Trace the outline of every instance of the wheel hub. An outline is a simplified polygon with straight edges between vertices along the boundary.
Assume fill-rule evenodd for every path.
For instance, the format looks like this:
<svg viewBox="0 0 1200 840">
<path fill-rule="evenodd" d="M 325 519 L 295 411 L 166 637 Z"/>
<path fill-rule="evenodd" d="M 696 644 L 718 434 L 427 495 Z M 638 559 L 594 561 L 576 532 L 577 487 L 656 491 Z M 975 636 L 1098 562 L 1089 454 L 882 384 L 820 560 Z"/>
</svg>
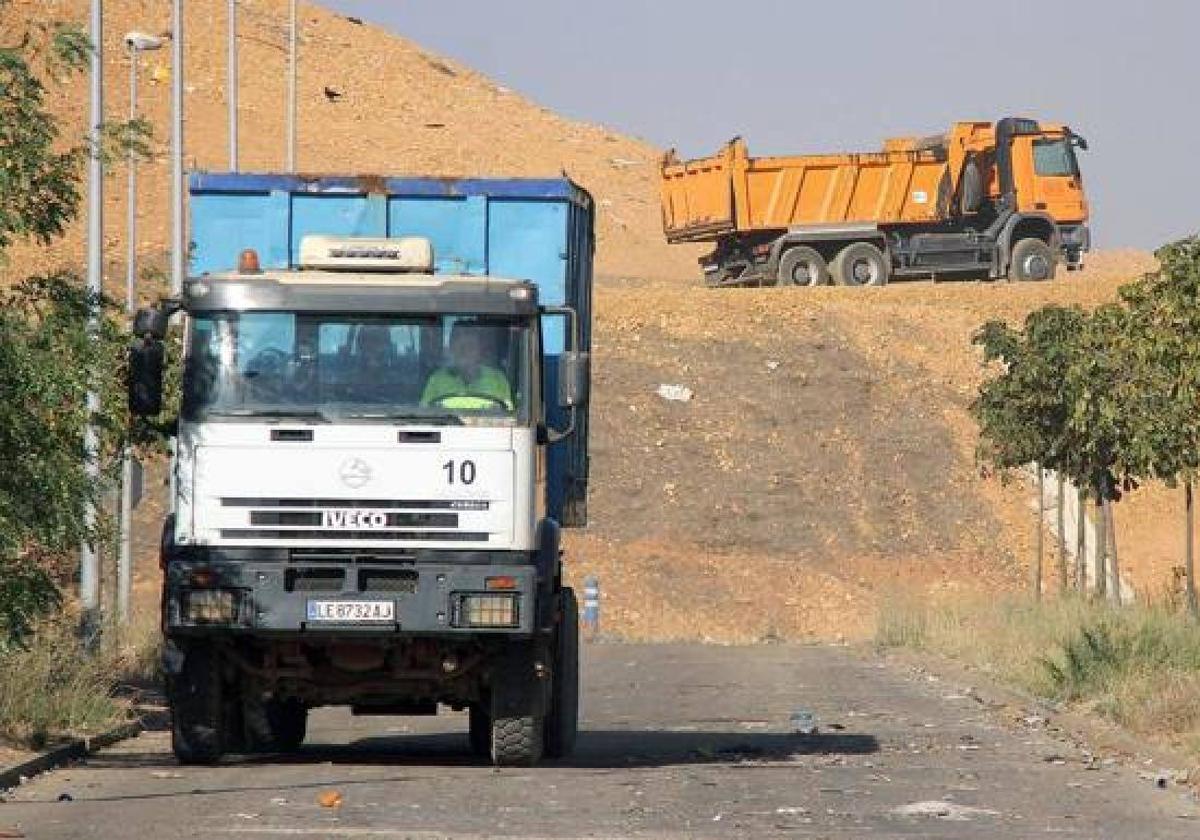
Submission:
<svg viewBox="0 0 1200 840">
<path fill-rule="evenodd" d="M 1046 279 L 1049 275 L 1049 263 L 1043 255 L 1039 254 L 1032 254 L 1026 258 L 1023 266 L 1024 272 L 1029 278 L 1040 280 Z"/>
<path fill-rule="evenodd" d="M 863 259 L 855 261 L 852 267 L 852 273 L 855 280 L 859 283 L 867 283 L 875 279 L 875 267 L 869 260 Z"/>
</svg>

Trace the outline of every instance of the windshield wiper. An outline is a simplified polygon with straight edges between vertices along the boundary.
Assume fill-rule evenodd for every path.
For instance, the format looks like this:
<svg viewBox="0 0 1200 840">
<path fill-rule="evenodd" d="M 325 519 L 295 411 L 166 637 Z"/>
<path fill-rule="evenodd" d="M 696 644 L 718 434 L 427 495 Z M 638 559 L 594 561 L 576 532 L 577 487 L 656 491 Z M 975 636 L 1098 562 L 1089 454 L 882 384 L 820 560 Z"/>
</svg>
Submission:
<svg viewBox="0 0 1200 840">
<path fill-rule="evenodd" d="M 412 421 L 432 425 L 463 425 L 462 419 L 453 413 L 431 413 L 404 411 L 382 411 L 378 412 L 356 412 L 342 415 L 349 419 L 398 420 Z"/>
<path fill-rule="evenodd" d="M 210 416 L 217 416 L 240 417 L 270 419 L 290 419 L 331 423 L 330 417 L 317 410 L 295 409 L 226 409 L 224 410 L 210 410 L 205 413 Z"/>
</svg>

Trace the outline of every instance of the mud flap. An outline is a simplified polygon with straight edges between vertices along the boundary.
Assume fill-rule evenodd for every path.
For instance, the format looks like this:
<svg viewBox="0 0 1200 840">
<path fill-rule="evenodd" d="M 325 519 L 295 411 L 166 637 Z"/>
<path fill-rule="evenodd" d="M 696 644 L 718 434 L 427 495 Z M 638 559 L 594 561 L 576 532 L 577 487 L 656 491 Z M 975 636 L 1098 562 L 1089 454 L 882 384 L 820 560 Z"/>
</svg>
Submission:
<svg viewBox="0 0 1200 840">
<path fill-rule="evenodd" d="M 538 649 L 534 644 L 520 646 L 504 654 L 493 667 L 491 674 L 491 717 L 531 716 L 540 717 L 546 713 L 548 702 L 548 672 L 544 661 L 539 658 Z"/>
</svg>

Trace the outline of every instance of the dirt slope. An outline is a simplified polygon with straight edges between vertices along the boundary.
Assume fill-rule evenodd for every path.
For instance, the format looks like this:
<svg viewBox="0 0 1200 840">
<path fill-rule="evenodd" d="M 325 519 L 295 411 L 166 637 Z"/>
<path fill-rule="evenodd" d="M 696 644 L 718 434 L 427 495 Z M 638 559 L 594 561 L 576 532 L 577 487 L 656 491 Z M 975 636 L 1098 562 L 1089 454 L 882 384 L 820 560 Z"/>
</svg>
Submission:
<svg viewBox="0 0 1200 840">
<path fill-rule="evenodd" d="M 969 335 L 989 317 L 1019 318 L 1050 300 L 1092 305 L 1111 298 L 1119 284 L 1153 265 L 1147 255 L 1134 252 L 1094 255 L 1088 270 L 1047 284 L 907 283 L 880 289 L 707 290 L 697 282 L 693 251 L 662 244 L 654 173 L 658 149 L 593 125 L 562 119 L 465 67 L 438 57 L 379 29 L 356 24 L 315 6 L 303 6 L 300 160 L 302 170 L 493 175 L 553 175 L 565 170 L 597 196 L 599 236 L 595 375 L 592 528 L 570 536 L 571 574 L 576 581 L 598 574 L 605 594 L 604 629 L 628 637 L 739 640 L 860 635 L 869 629 L 875 600 L 892 588 L 1005 590 L 1022 586 L 1033 539 L 1030 493 L 980 478 L 973 460 L 976 431 L 966 411 L 981 372 Z M 280 169 L 283 155 L 285 0 L 242 0 L 242 166 L 249 169 Z M 187 61 L 189 165 L 218 170 L 226 165 L 223 1 L 190 0 Z M 1156 593 L 1168 586 L 1178 553 L 1175 493 L 1154 486 L 1132 495 L 1118 510 L 1124 565 L 1139 593 Z M 108 0 L 105 37 L 110 114 L 124 113 L 128 67 L 119 39 L 131 27 L 160 33 L 169 27 L 169 4 L 147 0 Z M 143 167 L 139 247 L 148 264 L 160 263 L 169 224 L 166 155 Z M 169 53 L 144 60 L 142 100 L 165 153 L 169 99 Z M 112 179 L 106 204 L 110 281 L 123 277 L 123 180 Z M 13 277 L 45 262 L 80 262 L 84 245 L 78 228 L 51 254 L 19 248 L 8 271 Z M 15 0 L 8 15 L 40 13 L 83 20 L 86 0 Z M 150 502 L 142 511 L 146 565 L 140 586 L 153 610 L 157 506 Z M 78 133 L 84 131 L 84 78 L 55 98 L 55 108 Z M 654 394 L 659 384 L 684 384 L 695 392 L 689 402 L 669 402 Z M 327 85 L 343 95 L 331 103 L 322 91 Z"/>
<path fill-rule="evenodd" d="M 317 5 L 301 4 L 298 163 L 300 171 L 473 176 L 556 176 L 564 172 L 591 191 L 599 205 L 598 271 L 609 274 L 640 273 L 647 264 L 668 276 L 684 276 L 694 268 L 694 254 L 667 248 L 660 235 L 656 177 L 659 149 L 601 126 L 564 119 L 466 67 L 433 54 L 376 26 L 354 23 Z M 287 0 L 240 0 L 240 166 L 242 170 L 283 170 L 286 87 Z M 188 168 L 224 170 L 228 164 L 225 87 L 226 4 L 221 0 L 188 0 L 185 18 L 186 151 Z M 141 169 L 139 249 L 151 257 L 165 249 L 170 226 L 169 184 L 170 46 L 141 60 L 141 111 L 153 124 L 160 155 Z M 106 113 L 114 120 L 127 114 L 129 59 L 121 43 L 126 31 L 170 32 L 170 4 L 153 0 L 108 0 L 105 5 Z M 13 0 L 0 23 L 0 32 L 27 16 L 87 22 L 88 0 Z M 108 182 L 105 231 L 111 260 L 124 260 L 124 167 L 118 166 Z M 86 131 L 87 78 L 81 76 L 54 94 L 54 110 L 77 136 Z M 78 225 L 65 243 L 48 256 L 26 249 L 14 253 L 14 269 L 42 260 L 79 262 L 85 245 Z M 110 274 L 118 281 L 124 269 L 114 261 Z M 324 94 L 326 87 L 342 95 L 333 102 Z"/>
<path fill-rule="evenodd" d="M 598 289 L 592 528 L 573 539 L 577 580 L 597 574 L 605 593 L 608 630 L 644 638 L 707 638 L 744 641 L 775 637 L 852 636 L 869 629 L 877 599 L 896 589 L 999 591 L 1023 588 L 1034 543 L 1032 490 L 981 477 L 973 456 L 978 432 L 967 410 L 982 373 L 970 336 L 988 318 L 1020 321 L 1030 309 L 1053 301 L 1091 306 L 1112 298 L 1120 284 L 1154 267 L 1149 255 L 1133 251 L 1093 255 L 1088 270 L 1044 284 L 898 283 L 882 289 L 795 289 L 709 290 L 696 283 L 602 281 Z M 1179 559 L 1176 492 L 1151 486 L 1131 495 L 1117 510 L 1124 571 L 1139 594 L 1162 594 Z M 659 384 L 684 384 L 696 393 L 689 403 L 668 402 L 654 393 Z"/>
</svg>

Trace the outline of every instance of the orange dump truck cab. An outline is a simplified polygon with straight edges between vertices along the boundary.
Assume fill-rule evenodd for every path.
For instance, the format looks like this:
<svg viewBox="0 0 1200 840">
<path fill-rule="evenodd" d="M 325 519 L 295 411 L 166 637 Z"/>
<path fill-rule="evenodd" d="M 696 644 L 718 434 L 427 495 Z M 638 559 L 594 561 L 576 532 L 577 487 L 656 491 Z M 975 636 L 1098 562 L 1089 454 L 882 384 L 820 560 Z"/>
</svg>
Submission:
<svg viewBox="0 0 1200 840">
<path fill-rule="evenodd" d="M 1078 269 L 1089 246 L 1088 208 L 1076 155 L 1087 143 L 1066 126 L 1010 116 L 997 122 L 958 122 L 943 136 L 888 139 L 880 152 L 751 158 L 743 141 L 735 138 L 713 157 L 683 162 L 668 152 L 661 167 L 663 223 L 668 242 L 713 242 L 714 250 L 700 261 L 711 285 L 794 284 L 882 285 L 893 277 L 969 275 L 1026 280 L 1052 279 L 1060 265 Z"/>
</svg>

